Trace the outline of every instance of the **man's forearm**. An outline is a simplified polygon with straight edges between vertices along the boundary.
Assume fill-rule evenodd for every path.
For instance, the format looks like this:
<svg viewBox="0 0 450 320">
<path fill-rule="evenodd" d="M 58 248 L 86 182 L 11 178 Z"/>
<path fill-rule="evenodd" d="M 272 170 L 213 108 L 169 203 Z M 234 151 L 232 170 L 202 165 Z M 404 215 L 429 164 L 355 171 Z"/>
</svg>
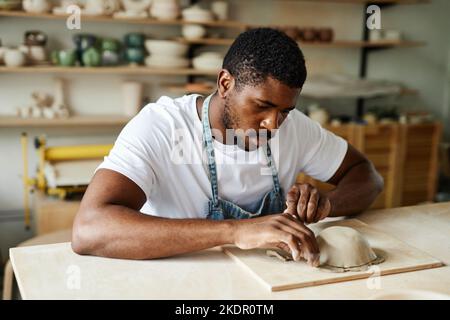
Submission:
<svg viewBox="0 0 450 320">
<path fill-rule="evenodd" d="M 345 176 L 344 176 L 335 189 L 327 193 L 331 203 L 331 212 L 330 216 L 342 216 L 356 214 L 365 210 L 372 204 L 375 199 L 383 189 L 383 179 L 370 162 L 363 162 L 353 167 Z"/>
<path fill-rule="evenodd" d="M 75 252 L 82 254 L 89 254 L 114 258 L 135 259 L 149 259 L 170 256 L 204 249 L 233 242 L 232 221 L 215 221 L 204 219 L 169 219 L 146 215 L 124 206 L 114 205 L 108 205 L 78 214 L 74 225 L 72 246 Z"/>
</svg>

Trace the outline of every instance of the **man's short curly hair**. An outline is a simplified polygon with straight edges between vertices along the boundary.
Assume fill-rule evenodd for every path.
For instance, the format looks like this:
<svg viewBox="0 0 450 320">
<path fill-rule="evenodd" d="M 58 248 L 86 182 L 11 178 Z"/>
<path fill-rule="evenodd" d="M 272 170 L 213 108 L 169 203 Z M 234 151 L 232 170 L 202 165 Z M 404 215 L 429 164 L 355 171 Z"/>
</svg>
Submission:
<svg viewBox="0 0 450 320">
<path fill-rule="evenodd" d="M 292 88 L 301 88 L 305 82 L 307 73 L 306 69 L 304 56 L 297 43 L 283 32 L 269 28 L 256 28 L 242 33 L 238 36 L 229 49 L 224 59 L 222 68 L 228 70 L 235 79 L 237 88 L 241 88 L 246 85 L 251 85 L 256 86 L 264 82 L 269 76 Z"/>
</svg>

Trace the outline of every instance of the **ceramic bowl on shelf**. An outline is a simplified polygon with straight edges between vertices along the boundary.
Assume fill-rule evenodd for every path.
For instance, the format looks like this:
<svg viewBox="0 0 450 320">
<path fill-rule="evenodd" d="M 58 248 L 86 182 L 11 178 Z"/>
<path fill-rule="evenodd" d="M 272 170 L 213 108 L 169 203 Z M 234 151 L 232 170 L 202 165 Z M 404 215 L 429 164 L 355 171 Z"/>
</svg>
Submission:
<svg viewBox="0 0 450 320">
<path fill-rule="evenodd" d="M 150 12 L 151 16 L 157 19 L 162 20 L 171 20 L 176 19 L 179 17 L 180 13 L 180 7 L 177 1 L 175 0 L 154 0 L 152 6 L 151 4 Z"/>
<path fill-rule="evenodd" d="M 195 24 L 186 24 L 188 25 L 183 25 L 182 30 L 182 34 L 185 39 L 199 39 L 205 37 L 207 32 L 205 27 L 201 25 Z"/>
<path fill-rule="evenodd" d="M 23 0 L 22 5 L 23 5 L 23 9 L 27 12 L 34 13 L 45 13 L 50 11 L 52 7 L 52 4 L 47 0 Z"/>
<path fill-rule="evenodd" d="M 214 52 L 205 52 L 193 58 L 192 62 L 194 69 L 213 71 L 219 70 L 222 66 L 223 62 L 223 57 L 220 53 Z"/>
<path fill-rule="evenodd" d="M 189 59 L 188 58 L 176 57 L 167 56 L 151 55 L 153 56 L 148 56 L 145 60 L 145 64 L 150 67 L 161 68 L 184 68 L 189 67 L 190 63 Z"/>
<path fill-rule="evenodd" d="M 152 55 L 164 55 L 174 57 L 180 57 L 185 56 L 189 48 L 189 44 L 180 43 L 176 41 L 168 40 L 161 40 L 149 39 L 145 41 L 145 46 L 148 52 Z"/>
<path fill-rule="evenodd" d="M 57 51 L 53 51 L 51 54 L 51 60 L 54 65 L 65 66 L 74 66 L 76 61 L 76 54 L 74 50 L 61 50 Z"/>
<path fill-rule="evenodd" d="M 26 55 L 18 48 L 6 48 L 4 53 L 4 57 L 3 57 L 5 65 L 8 67 L 18 67 L 22 66 L 26 64 Z"/>
<path fill-rule="evenodd" d="M 142 12 L 138 12 L 122 11 L 118 11 L 113 14 L 113 18 L 118 18 L 118 19 L 122 18 L 127 19 L 139 19 L 148 18 L 148 14 L 146 11 Z"/>
<path fill-rule="evenodd" d="M 152 4 L 152 0 L 121 0 L 122 5 L 124 8 L 126 12 L 135 13 L 140 13 L 148 10 Z"/>
<path fill-rule="evenodd" d="M 61 0 L 60 5 L 58 6 L 53 7 L 52 12 L 53 14 L 60 15 L 67 15 L 67 10 L 69 7 L 70 6 L 75 5 L 81 8 L 82 6 L 79 0 Z"/>
<path fill-rule="evenodd" d="M 192 6 L 187 8 L 182 11 L 182 16 L 185 21 L 207 22 L 215 20 L 214 19 L 214 14 L 209 10 L 204 9 L 202 8 L 198 5 L 194 5 Z"/>
</svg>

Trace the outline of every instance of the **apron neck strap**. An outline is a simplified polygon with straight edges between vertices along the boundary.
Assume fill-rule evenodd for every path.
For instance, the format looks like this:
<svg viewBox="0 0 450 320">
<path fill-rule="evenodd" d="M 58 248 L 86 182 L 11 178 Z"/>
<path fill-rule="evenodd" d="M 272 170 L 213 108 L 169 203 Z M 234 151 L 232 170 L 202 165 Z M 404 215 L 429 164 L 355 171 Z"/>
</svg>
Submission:
<svg viewBox="0 0 450 320">
<path fill-rule="evenodd" d="M 207 154 L 207 161 L 209 172 L 209 176 L 211 185 L 212 195 L 212 199 L 215 206 L 218 206 L 218 201 L 219 199 L 218 194 L 217 171 L 215 159 L 215 155 L 212 136 L 211 132 L 211 128 L 209 118 L 209 106 L 213 93 L 204 100 L 202 110 L 202 117 L 203 139 L 203 144 Z M 268 165 L 271 169 L 272 176 L 274 188 L 277 193 L 280 193 L 281 191 L 277 170 L 273 161 L 271 150 L 268 143 L 264 147 L 265 153 L 268 161 Z"/>
</svg>

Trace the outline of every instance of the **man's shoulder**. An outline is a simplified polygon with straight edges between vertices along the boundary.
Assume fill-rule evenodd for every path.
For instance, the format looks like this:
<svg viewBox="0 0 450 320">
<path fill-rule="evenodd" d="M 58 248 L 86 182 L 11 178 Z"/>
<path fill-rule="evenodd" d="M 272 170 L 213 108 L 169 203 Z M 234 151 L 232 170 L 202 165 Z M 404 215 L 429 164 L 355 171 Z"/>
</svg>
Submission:
<svg viewBox="0 0 450 320">
<path fill-rule="evenodd" d="M 192 121 L 191 109 L 195 99 L 194 95 L 186 95 L 178 98 L 173 98 L 166 96 L 162 96 L 155 102 L 150 103 L 144 106 L 140 112 L 134 117 L 130 121 L 125 128 L 134 133 L 147 134 L 153 134 L 170 135 L 172 131 L 178 128 L 189 126 Z"/>
<path fill-rule="evenodd" d="M 285 125 L 287 134 L 292 133 L 292 131 L 298 132 L 307 130 L 316 125 L 318 124 L 298 109 L 293 109 L 289 114 Z"/>
</svg>

